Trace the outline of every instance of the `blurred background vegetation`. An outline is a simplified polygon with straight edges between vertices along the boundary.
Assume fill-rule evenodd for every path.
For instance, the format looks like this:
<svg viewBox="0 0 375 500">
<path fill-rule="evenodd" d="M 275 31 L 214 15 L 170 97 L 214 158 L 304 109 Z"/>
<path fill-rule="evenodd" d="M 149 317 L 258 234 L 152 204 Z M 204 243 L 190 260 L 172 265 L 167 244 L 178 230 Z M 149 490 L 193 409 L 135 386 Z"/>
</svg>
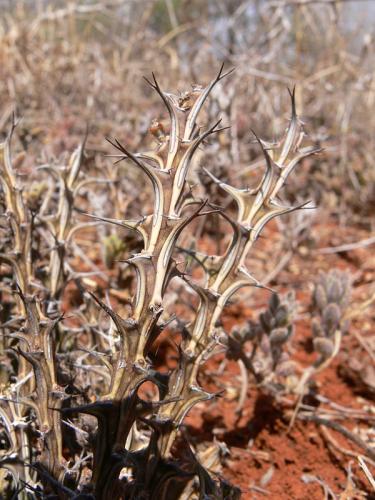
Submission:
<svg viewBox="0 0 375 500">
<path fill-rule="evenodd" d="M 0 132 L 6 135 L 13 110 L 23 118 L 18 130 L 18 136 L 31 164 L 38 155 L 58 155 L 76 145 L 89 125 L 88 148 L 96 153 L 106 151 L 105 134 L 113 135 L 136 148 L 145 141 L 151 120 L 160 115 L 161 105 L 141 77 L 155 72 L 163 88 L 174 92 L 188 90 L 190 84 L 207 84 L 224 61 L 226 68 L 236 67 L 235 74 L 216 90 L 209 113 L 222 116 L 224 124 L 231 124 L 231 130 L 218 151 L 211 152 L 222 169 L 238 177 L 252 178 L 258 153 L 251 140 L 251 127 L 271 142 L 284 131 L 290 108 L 287 89 L 296 86 L 298 112 L 307 124 L 312 140 L 319 142 L 326 151 L 321 157 L 309 162 L 291 189 L 295 196 L 309 196 L 346 222 L 358 222 L 371 230 L 375 201 L 374 133 L 375 73 L 374 37 L 375 5 L 372 1 L 290 0 L 86 0 L 2 0 L 0 31 Z M 309 186 L 304 181 L 309 170 Z"/>
</svg>

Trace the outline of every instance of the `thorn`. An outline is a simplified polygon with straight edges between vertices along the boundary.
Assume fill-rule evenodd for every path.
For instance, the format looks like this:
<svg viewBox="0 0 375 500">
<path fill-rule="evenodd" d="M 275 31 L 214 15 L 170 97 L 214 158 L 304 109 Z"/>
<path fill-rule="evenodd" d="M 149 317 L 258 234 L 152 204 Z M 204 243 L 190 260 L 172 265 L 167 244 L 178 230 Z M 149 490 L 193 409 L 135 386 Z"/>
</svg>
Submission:
<svg viewBox="0 0 375 500">
<path fill-rule="evenodd" d="M 234 72 L 236 68 L 235 67 L 223 74 L 223 71 L 225 63 L 223 62 L 221 66 L 218 74 L 216 78 L 216 82 L 218 82 L 227 76 L 228 76 Z"/>
<path fill-rule="evenodd" d="M 292 107 L 292 119 L 294 119 L 297 117 L 296 108 L 295 93 L 296 89 L 296 85 L 294 85 L 292 90 L 289 89 L 289 86 L 287 89 L 291 99 Z"/>
</svg>

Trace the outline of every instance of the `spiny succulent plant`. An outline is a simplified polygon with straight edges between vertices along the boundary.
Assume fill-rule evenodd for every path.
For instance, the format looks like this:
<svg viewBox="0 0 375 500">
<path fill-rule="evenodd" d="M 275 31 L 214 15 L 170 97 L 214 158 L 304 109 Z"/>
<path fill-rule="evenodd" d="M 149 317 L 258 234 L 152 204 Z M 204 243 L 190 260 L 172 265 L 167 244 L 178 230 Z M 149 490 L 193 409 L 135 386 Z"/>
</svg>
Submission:
<svg viewBox="0 0 375 500">
<path fill-rule="evenodd" d="M 11 141 L 16 125 L 14 120 L 9 135 L 1 147 L 1 185 L 5 200 L 5 208 L 2 216 L 7 222 L 2 228 L 5 243 L 0 260 L 11 271 L 2 276 L 2 292 L 10 305 L 9 314 L 2 325 L 4 344 L 3 355 L 8 354 L 12 359 L 9 378 L 3 386 L 0 410 L 1 418 L 9 447 L 2 453 L 1 465 L 9 470 L 17 484 L 32 489 L 35 463 L 43 464 L 49 474 L 57 480 L 63 474 L 65 462 L 62 449 L 61 409 L 66 396 L 64 389 L 59 383 L 58 376 L 56 344 L 58 337 L 58 325 L 63 316 L 60 309 L 60 300 L 67 276 L 64 259 L 72 233 L 71 215 L 72 211 L 72 197 L 75 189 L 79 187 L 78 178 L 83 152 L 83 145 L 72 155 L 69 165 L 63 169 L 48 167 L 53 178 L 46 192 L 44 181 L 25 190 L 11 160 Z M 57 204 L 53 197 L 56 186 L 59 194 Z M 49 214 L 48 210 L 52 205 L 55 213 Z"/>
<path fill-rule="evenodd" d="M 216 77 L 205 87 L 195 85 L 192 90 L 179 95 L 163 91 L 154 76 L 148 83 L 159 95 L 168 115 L 169 127 L 152 124 L 152 131 L 157 138 L 156 149 L 142 153 L 133 153 L 116 139 L 108 139 L 117 151 L 116 160 L 136 169 L 150 181 L 154 195 L 151 212 L 136 219 L 108 218 L 92 213 L 87 215 L 96 222 L 84 222 L 81 207 L 76 206 L 79 190 L 94 181 L 82 172 L 83 144 L 74 154 L 67 168 L 47 167 L 52 176 L 48 189 L 27 194 L 12 164 L 9 145 L 14 128 L 2 147 L 2 187 L 4 194 L 3 232 L 7 251 L 0 257 L 5 266 L 4 291 L 10 304 L 8 316 L 2 323 L 4 355 L 12 358 L 11 374 L 4 384 L 0 409 L 4 447 L 1 453 L 1 465 L 11 472 L 15 483 L 30 495 L 50 495 L 54 498 L 131 498 L 170 499 L 183 497 L 186 487 L 191 498 L 237 498 L 240 491 L 211 474 L 179 436 L 179 430 L 187 413 L 195 404 L 217 397 L 200 387 L 198 375 L 206 359 L 222 341 L 221 315 L 226 304 L 240 288 L 262 286 L 247 268 L 246 259 L 265 225 L 272 219 L 305 206 L 290 207 L 281 200 L 281 190 L 288 177 L 301 160 L 319 151 L 315 146 L 301 147 L 304 133 L 296 112 L 294 92 L 290 92 L 292 107 L 290 124 L 282 140 L 274 145 L 255 137 L 264 158 L 264 175 L 254 188 L 239 189 L 223 182 L 206 170 L 211 180 L 235 202 L 236 210 L 223 209 L 195 195 L 189 181 L 189 172 L 197 152 L 209 137 L 224 130 L 219 121 L 205 128 L 198 122 L 200 113 L 211 91 L 226 75 L 222 67 Z M 89 224 L 111 224 L 137 233 L 143 248 L 128 256 L 125 264 L 135 271 L 136 290 L 128 311 L 117 312 L 107 299 L 86 290 L 82 273 L 76 271 L 69 260 L 71 252 L 70 242 L 79 229 Z M 262 315 L 257 332 L 251 334 L 260 359 L 250 359 L 256 378 L 266 380 L 272 370 L 286 363 L 281 348 L 291 334 L 289 306 L 273 295 L 268 311 Z M 172 278 L 180 280 L 199 300 L 190 322 L 176 321 L 180 336 L 177 366 L 168 372 L 156 369 L 152 361 L 152 351 L 160 335 L 175 318 L 167 315 L 165 304 Z M 231 229 L 224 255 L 209 255 L 179 248 L 177 244 L 182 234 L 187 234 L 192 221 L 213 213 L 223 218 Z M 79 323 L 79 328 L 64 318 L 61 299 L 67 282 L 74 283 L 82 295 L 81 304 L 73 314 Z M 175 258 L 175 254 L 192 256 L 202 266 L 204 281 L 199 282 L 187 274 L 185 265 Z M 148 400 L 141 395 L 147 381 L 157 392 L 156 399 Z M 109 261 L 113 265 L 119 246 L 116 241 Z M 79 344 L 80 333 L 86 335 L 86 347 Z"/>
</svg>

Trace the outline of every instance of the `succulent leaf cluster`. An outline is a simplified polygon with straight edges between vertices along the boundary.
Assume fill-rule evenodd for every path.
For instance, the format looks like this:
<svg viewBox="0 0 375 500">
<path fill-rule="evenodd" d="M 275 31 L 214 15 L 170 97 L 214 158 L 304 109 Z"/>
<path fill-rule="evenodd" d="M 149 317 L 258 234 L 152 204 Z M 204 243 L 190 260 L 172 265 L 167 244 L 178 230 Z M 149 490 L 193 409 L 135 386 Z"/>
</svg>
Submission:
<svg viewBox="0 0 375 500">
<path fill-rule="evenodd" d="M 250 321 L 241 328 L 234 327 L 227 339 L 227 357 L 243 363 L 247 372 L 253 376 L 257 385 L 273 393 L 288 390 L 288 381 L 295 373 L 295 364 L 291 360 L 287 349 L 288 343 L 292 336 L 294 327 L 293 323 L 296 307 L 296 303 L 293 292 L 283 296 L 273 293 L 270 298 L 268 307 L 259 317 L 258 321 Z"/>
<path fill-rule="evenodd" d="M 313 339 L 313 343 L 315 351 L 320 354 L 322 360 L 330 358 L 335 354 L 335 336 L 338 332 L 343 333 L 347 330 L 348 322 L 345 318 L 345 313 L 350 301 L 351 291 L 351 282 L 350 275 L 346 272 L 335 269 L 325 274 L 321 274 L 317 283 L 314 288 L 312 298 L 312 305 L 317 314 L 312 323 Z"/>
</svg>

